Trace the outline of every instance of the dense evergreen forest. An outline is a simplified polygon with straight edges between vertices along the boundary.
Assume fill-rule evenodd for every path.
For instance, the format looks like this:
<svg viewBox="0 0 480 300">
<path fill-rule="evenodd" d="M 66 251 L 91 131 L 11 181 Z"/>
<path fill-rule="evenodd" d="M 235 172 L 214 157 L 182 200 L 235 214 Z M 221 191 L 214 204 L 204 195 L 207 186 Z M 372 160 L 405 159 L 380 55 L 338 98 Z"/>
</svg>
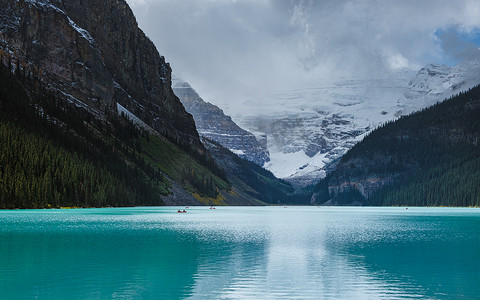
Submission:
<svg viewBox="0 0 480 300">
<path fill-rule="evenodd" d="M 388 123 L 375 130 L 343 156 L 334 171 L 316 187 L 316 194 L 319 203 L 330 200 L 346 204 L 359 201 L 367 205 L 450 206 L 480 206 L 480 85 L 456 96 L 421 111 Z M 373 187 L 369 190 L 366 181 L 373 178 L 383 184 L 378 187 Z M 363 184 L 363 194 L 358 187 Z"/>
<path fill-rule="evenodd" d="M 162 196 L 168 194 L 171 184 L 166 175 L 181 181 L 186 189 L 203 197 L 216 197 L 219 189 L 229 189 L 229 184 L 223 171 L 208 157 L 192 157 L 188 150 L 174 144 L 161 136 L 152 136 L 134 126 L 130 121 L 115 114 L 106 114 L 106 120 L 95 119 L 87 112 L 56 98 L 53 94 L 42 87 L 39 70 L 29 70 L 18 62 L 12 63 L 10 58 L 0 57 L 1 62 L 6 61 L 6 65 L 0 62 L 0 208 L 42 208 L 67 206 L 82 207 L 150 205 L 163 205 Z M 183 178 L 176 168 L 172 168 L 173 163 L 179 168 L 190 168 L 190 175 Z"/>
</svg>

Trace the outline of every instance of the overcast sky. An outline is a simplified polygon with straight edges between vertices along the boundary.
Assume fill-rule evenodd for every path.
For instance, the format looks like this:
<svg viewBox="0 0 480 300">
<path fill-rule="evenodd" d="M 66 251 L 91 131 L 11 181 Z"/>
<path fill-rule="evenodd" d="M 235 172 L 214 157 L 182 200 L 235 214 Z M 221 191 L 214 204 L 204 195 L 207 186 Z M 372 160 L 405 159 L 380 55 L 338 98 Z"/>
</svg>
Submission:
<svg viewBox="0 0 480 300">
<path fill-rule="evenodd" d="M 175 74 L 189 82 L 205 100 L 224 107 L 231 103 L 258 91 L 294 86 L 306 82 L 319 82 L 341 77 L 387 77 L 404 68 L 417 70 L 428 63 L 440 63 L 453 64 L 476 55 L 478 51 L 480 19 L 480 0 L 398 0 L 394 1 L 286 0 L 127 0 L 136 15 L 139 25 L 153 41 L 162 55 L 170 62 Z"/>
</svg>

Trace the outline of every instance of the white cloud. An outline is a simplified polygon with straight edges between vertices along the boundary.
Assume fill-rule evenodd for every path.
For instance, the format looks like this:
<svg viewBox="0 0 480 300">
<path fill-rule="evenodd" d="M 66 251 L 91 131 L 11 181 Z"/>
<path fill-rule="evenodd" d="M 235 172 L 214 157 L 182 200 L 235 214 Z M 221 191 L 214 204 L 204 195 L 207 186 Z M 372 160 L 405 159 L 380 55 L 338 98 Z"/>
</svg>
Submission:
<svg viewBox="0 0 480 300">
<path fill-rule="evenodd" d="M 132 7 L 140 6 L 148 4 L 148 3 L 154 1 L 152 0 L 127 0 L 127 3 Z"/>
<path fill-rule="evenodd" d="M 401 54 L 397 53 L 396 54 L 388 55 L 387 58 L 387 62 L 389 67 L 393 70 L 414 69 L 418 69 L 419 67 L 418 65 L 414 65 L 410 63 L 408 59 Z"/>
<path fill-rule="evenodd" d="M 417 68 L 428 63 L 447 61 L 446 44 L 438 40 L 435 34 L 436 30 L 449 28 L 453 24 L 467 32 L 474 30 L 480 26 L 480 2 L 471 0 L 380 1 L 328 0 L 317 1 L 309 0 L 157 0 L 128 0 L 136 15 L 140 26 L 155 43 L 160 51 L 170 62 L 175 72 L 194 86 L 205 99 L 227 109 L 235 107 L 233 103 L 261 90 L 290 85 L 294 86 L 298 82 L 328 80 L 335 77 L 355 75 L 362 77 L 385 75 L 402 68 Z"/>
</svg>

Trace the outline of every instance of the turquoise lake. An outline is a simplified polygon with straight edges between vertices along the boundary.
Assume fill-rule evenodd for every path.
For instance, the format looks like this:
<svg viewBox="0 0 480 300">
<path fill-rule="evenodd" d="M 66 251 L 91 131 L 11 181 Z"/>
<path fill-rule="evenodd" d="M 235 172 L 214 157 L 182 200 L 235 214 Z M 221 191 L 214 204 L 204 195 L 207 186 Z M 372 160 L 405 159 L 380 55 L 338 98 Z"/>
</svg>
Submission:
<svg viewBox="0 0 480 300">
<path fill-rule="evenodd" d="M 207 207 L 190 208 L 186 214 L 178 214 L 176 207 L 144 207 L 140 208 L 112 208 L 96 209 L 0 211 L 0 299 L 7 299 L 308 299 L 478 299 L 480 295 L 480 210 L 465 208 L 367 208 L 329 207 L 218 207 L 214 210 Z"/>
</svg>

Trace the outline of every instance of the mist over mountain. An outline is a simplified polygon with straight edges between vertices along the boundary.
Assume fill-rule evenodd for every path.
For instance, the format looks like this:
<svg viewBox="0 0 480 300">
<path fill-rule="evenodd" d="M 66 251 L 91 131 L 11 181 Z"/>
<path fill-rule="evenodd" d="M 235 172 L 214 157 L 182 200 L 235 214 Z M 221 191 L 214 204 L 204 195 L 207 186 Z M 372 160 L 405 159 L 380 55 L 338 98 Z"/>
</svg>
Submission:
<svg viewBox="0 0 480 300">
<path fill-rule="evenodd" d="M 176 75 L 190 83 L 203 99 L 220 107 L 237 122 L 235 116 L 241 111 L 255 110 L 256 107 L 244 102 L 252 95 L 289 88 L 295 89 L 306 83 L 311 86 L 354 77 L 362 79 L 389 78 L 396 72 L 405 68 L 417 72 L 422 66 L 432 63 L 453 65 L 469 57 L 478 50 L 477 29 L 480 24 L 478 16 L 479 5 L 474 1 L 465 0 L 451 1 L 442 0 L 410 1 L 379 1 L 330 0 L 322 1 L 303 0 L 221 1 L 186 0 L 128 0 L 141 27 L 169 59 Z M 270 107 L 278 106 L 282 103 L 269 102 Z"/>
<path fill-rule="evenodd" d="M 454 66 L 478 57 L 478 4 L 471 1 L 375 2 L 343 1 L 202 1 L 198 0 L 172 1 L 129 0 L 140 23 L 154 42 L 165 50 L 177 75 L 189 82 L 203 99 L 219 107 L 239 126 L 266 141 L 271 160 L 264 166 L 278 176 L 303 185 L 324 175 L 324 168 L 362 138 L 364 134 L 386 121 L 430 105 L 449 95 L 434 95 L 449 89 L 447 82 L 451 81 L 467 88 L 472 85 L 456 79 L 454 73 L 469 79 L 468 71 Z M 416 75 L 423 65 L 433 73 L 435 68 L 427 65 L 436 63 L 444 74 L 425 75 L 435 88 L 423 87 Z M 415 86 L 409 84 L 412 79 L 418 81 Z"/>
<path fill-rule="evenodd" d="M 259 95 L 249 101 L 258 103 L 259 115 L 240 115 L 235 116 L 241 126 L 252 132 L 266 135 L 271 161 L 264 166 L 277 176 L 302 185 L 314 182 L 318 178 L 325 176 L 325 168 L 341 156 L 367 133 L 386 122 L 430 106 L 451 96 L 472 87 L 480 82 L 480 69 L 479 60 L 471 60 L 453 67 L 429 64 L 416 73 L 409 71 L 398 72 L 396 77 L 366 80 L 353 78 L 327 84 L 321 83 L 300 88 Z M 267 107 L 261 107 L 262 99 L 267 99 L 265 103 L 277 102 L 281 104 L 271 109 L 269 114 Z"/>
<path fill-rule="evenodd" d="M 210 103 L 204 101 L 188 83 L 178 78 L 174 77 L 172 84 L 173 91 L 178 97 L 188 112 L 192 114 L 198 131 L 201 136 L 214 141 L 241 157 L 262 166 L 270 160 L 268 151 L 266 147 L 266 137 L 258 137 L 259 140 L 251 133 L 241 128 L 228 116 L 218 107 Z"/>
</svg>

